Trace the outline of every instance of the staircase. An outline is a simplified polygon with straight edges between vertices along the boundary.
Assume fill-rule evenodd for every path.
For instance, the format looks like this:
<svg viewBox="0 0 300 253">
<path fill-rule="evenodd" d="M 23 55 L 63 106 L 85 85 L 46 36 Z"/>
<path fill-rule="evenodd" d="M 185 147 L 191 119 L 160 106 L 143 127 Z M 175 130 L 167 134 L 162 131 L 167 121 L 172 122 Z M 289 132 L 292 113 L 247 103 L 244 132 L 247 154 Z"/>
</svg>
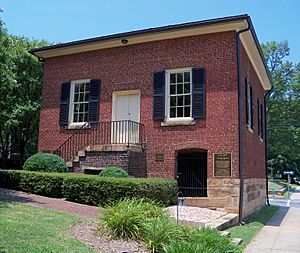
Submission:
<svg viewBox="0 0 300 253">
<path fill-rule="evenodd" d="M 143 124 L 129 120 L 125 120 L 123 121 L 113 121 L 93 123 L 85 123 L 82 127 L 78 129 L 61 145 L 58 148 L 54 153 L 62 157 L 66 162 L 69 168 L 69 171 L 78 172 L 84 172 L 86 163 L 86 169 L 91 171 L 93 167 L 99 171 L 107 164 L 112 165 L 114 157 L 122 163 L 119 157 L 124 157 L 131 152 L 137 152 L 144 151 L 145 139 L 145 132 Z M 94 166 L 90 165 L 92 159 Z M 121 164 L 113 164 L 117 166 Z"/>
</svg>

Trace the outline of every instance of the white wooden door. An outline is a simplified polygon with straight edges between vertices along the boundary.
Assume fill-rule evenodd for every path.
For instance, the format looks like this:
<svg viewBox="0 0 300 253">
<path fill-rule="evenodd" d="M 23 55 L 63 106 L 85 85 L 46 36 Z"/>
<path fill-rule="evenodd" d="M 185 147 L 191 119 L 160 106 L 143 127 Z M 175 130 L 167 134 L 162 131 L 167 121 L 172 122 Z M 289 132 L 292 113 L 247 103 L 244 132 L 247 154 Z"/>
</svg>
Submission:
<svg viewBox="0 0 300 253">
<path fill-rule="evenodd" d="M 139 127 L 138 123 L 140 119 L 140 93 L 132 93 L 123 94 L 121 93 L 114 96 L 113 107 L 114 107 L 112 127 L 113 141 L 115 143 L 139 143 Z"/>
</svg>

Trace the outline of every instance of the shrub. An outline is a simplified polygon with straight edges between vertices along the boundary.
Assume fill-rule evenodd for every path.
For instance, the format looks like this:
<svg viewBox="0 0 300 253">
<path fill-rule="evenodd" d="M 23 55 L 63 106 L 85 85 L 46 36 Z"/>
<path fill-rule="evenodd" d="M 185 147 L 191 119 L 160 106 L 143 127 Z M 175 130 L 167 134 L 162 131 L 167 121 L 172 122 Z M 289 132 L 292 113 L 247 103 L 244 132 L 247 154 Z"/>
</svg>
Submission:
<svg viewBox="0 0 300 253">
<path fill-rule="evenodd" d="M 21 175 L 20 171 L 6 170 L 0 170 L 0 187 L 8 188 L 9 189 L 20 190 L 20 187 Z"/>
<path fill-rule="evenodd" d="M 148 248 L 153 252 L 161 252 L 164 246 L 165 246 L 176 240 L 181 239 L 181 235 L 182 235 L 181 231 L 181 227 L 176 224 L 174 220 L 171 220 L 171 218 L 166 216 L 161 216 L 161 217 L 150 219 L 144 225 L 142 240 L 143 240 Z"/>
<path fill-rule="evenodd" d="M 107 206 L 105 210 L 104 210 L 100 219 L 111 236 L 127 239 L 140 239 L 144 229 L 145 225 L 145 221 L 149 220 L 152 217 L 159 217 L 165 215 L 164 210 L 160 207 L 158 207 L 156 202 L 152 201 L 146 201 L 143 199 L 125 199 L 121 201 L 114 205 Z"/>
<path fill-rule="evenodd" d="M 196 253 L 200 252 L 211 253 L 222 253 L 226 252 L 231 253 L 236 253 L 241 252 L 240 248 L 232 243 L 230 239 L 220 235 L 220 234 L 216 229 L 212 229 L 207 227 L 195 229 L 190 229 L 189 237 L 185 238 L 184 240 L 172 242 L 164 247 L 164 253 L 179 253 L 183 252 Z"/>
<path fill-rule="evenodd" d="M 102 172 L 98 175 L 102 177 L 106 177 L 123 178 L 128 178 L 129 176 L 127 172 L 121 168 L 112 166 L 110 167 L 108 167 L 101 171 Z"/>
<path fill-rule="evenodd" d="M 54 173 L 49 174 L 49 173 L 34 172 L 24 171 L 0 171 L 0 186 L 11 189 L 21 190 L 27 192 L 38 194 L 51 197 L 62 197 L 63 187 L 63 180 L 64 178 L 62 174 Z"/>
<path fill-rule="evenodd" d="M 64 193 L 63 193 L 67 200 L 86 204 L 99 205 L 103 206 L 109 203 L 117 202 L 124 198 L 130 198 L 139 197 L 154 200 L 163 204 L 168 205 L 176 202 L 177 182 L 173 179 L 156 179 L 124 178 L 110 178 L 87 175 L 72 175 L 64 179 Z"/>
<path fill-rule="evenodd" d="M 9 170 L 0 170 L 0 187 L 4 187 L 12 189 L 21 190 L 42 195 L 56 197 L 64 197 L 71 201 L 88 204 L 97 205 L 105 205 L 112 202 L 116 202 L 126 197 L 130 198 L 139 197 L 154 200 L 166 205 L 175 203 L 176 199 L 177 185 L 176 181 L 172 179 L 155 179 L 123 178 L 108 178 L 89 175 L 80 175 L 61 173 L 50 173 Z"/>
<path fill-rule="evenodd" d="M 26 159 L 24 166 L 23 165 L 24 170 L 32 171 L 49 172 L 67 172 L 68 169 L 64 160 L 59 156 L 54 154 L 46 153 L 38 153 Z"/>
</svg>

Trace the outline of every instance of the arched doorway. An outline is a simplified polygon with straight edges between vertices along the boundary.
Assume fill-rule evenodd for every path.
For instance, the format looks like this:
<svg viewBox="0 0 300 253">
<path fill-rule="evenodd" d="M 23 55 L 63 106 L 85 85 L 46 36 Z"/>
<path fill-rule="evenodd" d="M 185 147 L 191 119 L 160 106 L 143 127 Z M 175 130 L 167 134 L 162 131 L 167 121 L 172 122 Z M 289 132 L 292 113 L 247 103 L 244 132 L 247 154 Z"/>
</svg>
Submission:
<svg viewBox="0 0 300 253">
<path fill-rule="evenodd" d="M 179 189 L 185 197 L 207 197 L 207 150 L 198 149 L 196 150 L 183 150 L 178 152 L 177 161 L 177 176 Z"/>
</svg>

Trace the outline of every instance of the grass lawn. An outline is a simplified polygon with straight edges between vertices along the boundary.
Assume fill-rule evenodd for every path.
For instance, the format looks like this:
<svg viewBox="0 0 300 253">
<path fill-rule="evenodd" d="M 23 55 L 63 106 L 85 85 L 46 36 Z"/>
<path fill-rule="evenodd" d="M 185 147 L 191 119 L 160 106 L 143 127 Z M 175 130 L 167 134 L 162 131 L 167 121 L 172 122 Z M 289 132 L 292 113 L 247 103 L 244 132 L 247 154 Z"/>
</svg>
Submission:
<svg viewBox="0 0 300 253">
<path fill-rule="evenodd" d="M 279 181 L 269 181 L 268 184 L 268 190 L 271 191 L 272 191 L 273 186 L 275 190 L 276 191 L 286 187 L 288 185 L 284 183 Z"/>
<path fill-rule="evenodd" d="M 243 250 L 252 239 L 262 228 L 275 213 L 278 209 L 280 207 L 274 206 L 266 206 L 259 212 L 250 216 L 249 217 L 246 221 L 246 224 L 242 226 L 242 225 L 237 226 L 227 229 L 231 234 L 231 237 L 235 237 L 242 238 L 243 242 L 241 246 Z"/>
<path fill-rule="evenodd" d="M 289 193 L 289 195 L 287 190 L 282 197 L 282 198 L 289 199 L 292 193 L 294 193 L 298 185 L 294 184 L 290 184 Z"/>
<path fill-rule="evenodd" d="M 61 212 L 40 208 L 30 206 L 25 204 L 13 202 L 6 202 L 0 201 L 0 252 L 12 253 L 15 252 L 31 252 L 29 253 L 46 252 L 95 252 L 95 251 L 72 237 L 68 233 L 70 226 L 80 221 L 85 220 L 76 216 Z"/>
</svg>

